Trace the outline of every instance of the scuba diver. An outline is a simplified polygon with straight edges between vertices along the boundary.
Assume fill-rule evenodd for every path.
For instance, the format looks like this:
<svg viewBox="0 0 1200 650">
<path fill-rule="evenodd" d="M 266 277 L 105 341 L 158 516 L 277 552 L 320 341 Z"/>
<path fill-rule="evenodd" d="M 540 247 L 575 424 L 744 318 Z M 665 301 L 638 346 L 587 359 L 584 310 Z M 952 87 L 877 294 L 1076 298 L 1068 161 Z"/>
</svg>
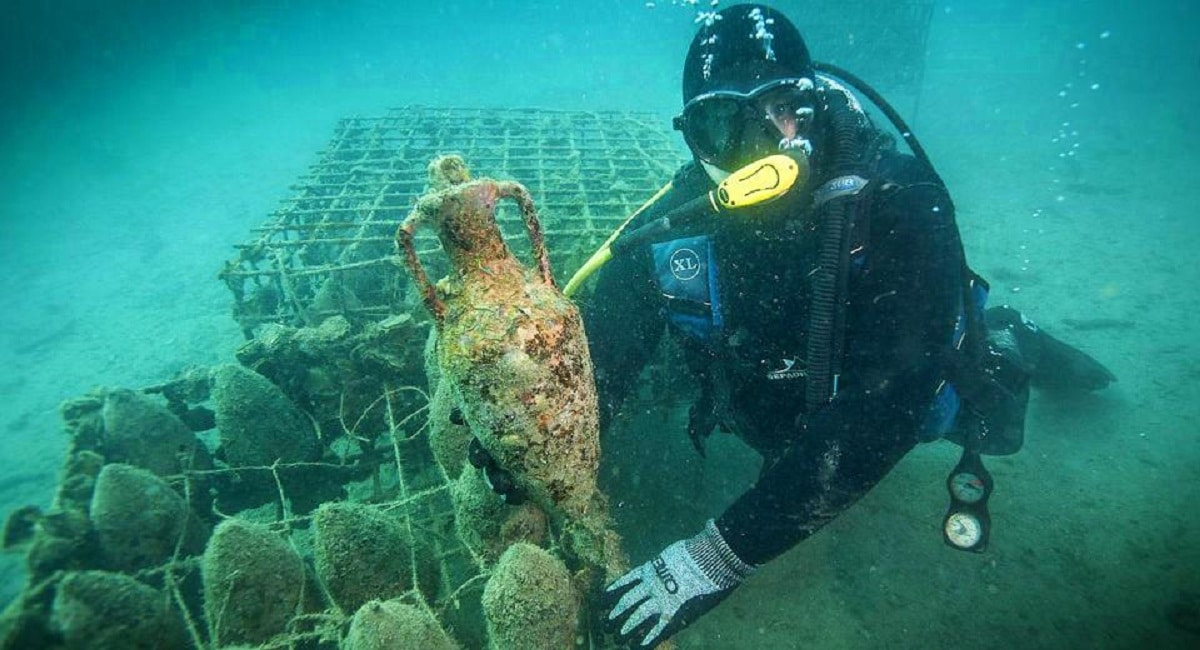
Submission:
<svg viewBox="0 0 1200 650">
<path fill-rule="evenodd" d="M 1011 307 L 983 310 L 988 285 L 966 265 L 950 195 L 910 131 L 878 95 L 845 71 L 813 62 L 799 32 L 784 15 L 764 5 L 746 4 L 726 8 L 700 24 L 682 69 L 683 110 L 674 122 L 694 156 L 659 195 L 609 240 L 584 312 L 605 431 L 665 332 L 678 341 L 701 389 L 689 413 L 688 433 L 700 454 L 714 429 L 735 433 L 765 459 L 756 483 L 696 536 L 676 542 L 605 588 L 605 620 L 620 643 L 643 648 L 658 645 L 721 601 L 757 569 L 834 520 L 882 479 L 917 442 L 946 437 L 964 446 L 963 459 L 947 481 L 952 503 L 943 525 L 945 542 L 963 550 L 981 551 L 987 539 L 986 498 L 992 483 L 978 456 L 1014 453 L 1023 441 L 1025 402 L 1030 382 L 1070 390 L 1100 390 L 1115 377 L 1089 356 L 1051 337 Z M 897 127 L 899 138 L 874 124 L 863 105 L 870 98 Z"/>
</svg>

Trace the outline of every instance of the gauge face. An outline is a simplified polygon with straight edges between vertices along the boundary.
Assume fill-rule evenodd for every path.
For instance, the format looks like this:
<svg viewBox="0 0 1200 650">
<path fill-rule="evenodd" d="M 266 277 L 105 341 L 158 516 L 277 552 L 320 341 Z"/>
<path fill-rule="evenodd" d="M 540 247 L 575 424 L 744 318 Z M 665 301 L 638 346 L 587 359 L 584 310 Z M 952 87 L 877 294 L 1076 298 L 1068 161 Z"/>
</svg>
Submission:
<svg viewBox="0 0 1200 650">
<path fill-rule="evenodd" d="M 984 497 L 986 488 L 984 482 L 977 476 L 970 472 L 961 472 L 953 476 L 950 480 L 950 489 L 952 496 L 956 499 L 965 503 L 971 504 L 976 503 Z"/>
<path fill-rule="evenodd" d="M 951 513 L 944 525 L 945 533 L 951 544 L 960 549 L 969 549 L 977 545 L 982 537 L 982 527 L 977 517 L 971 514 L 962 512 Z"/>
</svg>

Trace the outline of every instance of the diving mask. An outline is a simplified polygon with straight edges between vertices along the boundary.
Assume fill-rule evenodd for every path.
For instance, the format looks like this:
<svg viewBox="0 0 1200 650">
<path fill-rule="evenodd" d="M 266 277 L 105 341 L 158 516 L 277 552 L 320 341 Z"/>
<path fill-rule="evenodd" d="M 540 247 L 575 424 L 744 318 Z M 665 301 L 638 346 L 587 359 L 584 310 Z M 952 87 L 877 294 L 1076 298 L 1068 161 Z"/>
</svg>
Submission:
<svg viewBox="0 0 1200 650">
<path fill-rule="evenodd" d="M 698 95 L 686 103 L 681 113 L 673 122 L 699 160 L 722 169 L 735 169 L 746 163 L 780 151 L 801 150 L 807 157 L 813 149 L 808 138 L 814 121 L 815 92 L 812 80 L 802 77 L 773 80 L 746 93 L 729 90 L 714 91 Z"/>
</svg>

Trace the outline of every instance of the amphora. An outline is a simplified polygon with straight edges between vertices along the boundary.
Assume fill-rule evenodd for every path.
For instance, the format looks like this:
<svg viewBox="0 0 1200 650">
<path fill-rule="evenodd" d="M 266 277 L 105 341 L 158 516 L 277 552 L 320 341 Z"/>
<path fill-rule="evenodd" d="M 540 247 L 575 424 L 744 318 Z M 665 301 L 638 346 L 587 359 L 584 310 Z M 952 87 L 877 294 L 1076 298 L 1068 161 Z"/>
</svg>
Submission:
<svg viewBox="0 0 1200 650">
<path fill-rule="evenodd" d="M 599 452 L 598 414 L 591 362 L 578 309 L 560 293 L 552 276 L 541 227 L 529 192 L 520 183 L 473 179 L 460 156 L 436 158 L 430 165 L 430 188 L 398 230 L 397 245 L 438 330 L 437 357 L 443 380 L 452 383 L 464 418 L 483 448 L 512 476 L 517 486 L 557 522 L 563 547 L 573 558 L 613 579 L 623 567 L 618 540 L 609 526 L 605 502 L 597 487 Z M 494 216 L 498 200 L 513 200 L 521 212 L 532 246 L 534 268 L 527 271 L 506 244 Z M 433 226 L 450 260 L 451 274 L 433 286 L 417 256 L 412 235 L 420 225 Z M 602 577 L 594 571 L 589 583 Z"/>
</svg>

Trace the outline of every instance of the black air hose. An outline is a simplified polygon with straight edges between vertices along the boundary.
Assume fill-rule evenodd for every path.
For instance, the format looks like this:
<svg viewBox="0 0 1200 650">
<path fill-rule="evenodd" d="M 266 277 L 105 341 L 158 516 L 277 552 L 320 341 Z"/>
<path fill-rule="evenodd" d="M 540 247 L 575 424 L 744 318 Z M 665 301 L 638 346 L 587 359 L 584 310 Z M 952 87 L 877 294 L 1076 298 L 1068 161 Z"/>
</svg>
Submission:
<svg viewBox="0 0 1200 650">
<path fill-rule="evenodd" d="M 846 281 L 845 261 L 848 254 L 847 226 L 856 194 L 832 198 L 818 207 L 819 233 L 818 265 L 812 280 L 807 350 L 806 409 L 810 414 L 830 400 L 833 394 L 833 376 L 840 372 L 841 344 L 841 333 L 844 329 L 843 312 L 838 303 Z M 830 99 L 825 112 L 829 116 L 833 154 L 831 158 L 832 178 L 838 178 L 856 173 L 861 163 L 856 154 L 862 123 L 859 116 L 845 103 L 847 99 L 835 90 L 825 93 Z"/>
<path fill-rule="evenodd" d="M 907 123 L 885 98 L 859 77 L 840 67 L 825 62 L 814 62 L 815 70 L 829 76 L 841 79 L 868 98 L 889 120 L 896 129 L 917 158 L 924 163 L 937 179 L 939 184 L 944 184 L 923 147 Z"/>
</svg>

